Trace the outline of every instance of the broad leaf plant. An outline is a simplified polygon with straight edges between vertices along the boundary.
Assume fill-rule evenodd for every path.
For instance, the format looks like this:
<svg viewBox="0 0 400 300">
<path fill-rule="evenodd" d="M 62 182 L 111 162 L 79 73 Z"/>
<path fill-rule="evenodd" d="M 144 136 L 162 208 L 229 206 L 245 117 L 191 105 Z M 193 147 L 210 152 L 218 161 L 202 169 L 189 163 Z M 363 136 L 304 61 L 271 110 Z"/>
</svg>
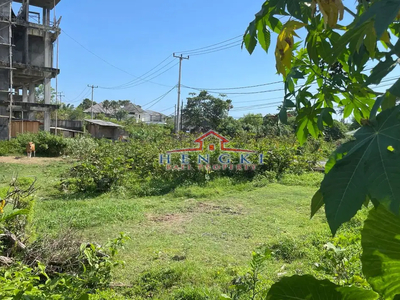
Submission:
<svg viewBox="0 0 400 300">
<path fill-rule="evenodd" d="M 326 216 L 331 230 L 334 235 L 341 225 L 351 219 L 363 206 L 372 203 L 374 207 L 370 212 L 362 231 L 362 258 L 363 270 L 372 290 L 338 286 L 326 280 L 318 280 L 308 275 L 285 278 L 273 285 L 266 299 L 400 299 L 400 107 L 397 103 L 400 97 L 400 79 L 392 74 L 400 61 L 400 0 L 270 0 L 265 2 L 245 32 L 243 44 L 251 55 L 258 43 L 267 53 L 271 45 L 271 35 L 277 35 L 275 54 L 277 72 L 282 75 L 285 89 L 283 104 L 279 115 L 281 122 L 286 123 L 288 110 L 297 110 L 297 137 L 302 144 L 310 136 L 319 137 L 325 127 L 333 124 L 333 114 L 340 110 L 345 118 L 352 116 L 362 125 L 352 140 L 340 146 L 331 156 L 326 165 L 325 177 L 311 204 L 311 217 L 324 205 Z M 387 87 L 383 92 L 381 87 Z"/>
</svg>

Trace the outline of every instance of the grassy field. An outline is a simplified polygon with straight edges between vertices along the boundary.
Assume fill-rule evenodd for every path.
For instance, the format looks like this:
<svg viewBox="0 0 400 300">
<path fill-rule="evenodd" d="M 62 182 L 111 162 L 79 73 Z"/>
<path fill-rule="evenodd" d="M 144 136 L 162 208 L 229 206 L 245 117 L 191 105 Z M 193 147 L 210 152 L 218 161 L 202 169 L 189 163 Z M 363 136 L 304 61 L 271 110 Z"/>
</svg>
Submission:
<svg viewBox="0 0 400 300">
<path fill-rule="evenodd" d="M 323 212 L 318 213 L 314 219 L 310 220 L 310 201 L 316 190 L 315 186 L 321 178 L 321 173 L 303 177 L 286 177 L 281 182 L 287 185 L 275 183 L 261 187 L 253 183 L 232 184 L 228 179 L 221 179 L 211 183 L 206 187 L 193 186 L 182 188 L 162 197 L 130 198 L 121 193 L 112 193 L 96 196 L 65 195 L 57 189 L 60 176 L 72 163 L 63 161 L 55 161 L 50 163 L 34 164 L 29 165 L 0 163 L 0 187 L 6 185 L 14 174 L 18 173 L 20 177 L 34 176 L 38 178 L 38 199 L 35 210 L 35 225 L 38 236 L 51 234 L 55 235 L 67 228 L 73 228 L 84 242 L 96 242 L 103 243 L 123 232 L 132 237 L 120 255 L 126 263 L 126 267 L 115 272 L 114 281 L 131 287 L 129 296 L 155 297 L 159 299 L 169 299 L 173 293 L 211 294 L 211 298 L 227 291 L 233 279 L 247 271 L 253 249 L 266 244 L 273 251 L 274 255 L 263 275 L 267 284 L 271 284 L 281 276 L 314 272 L 315 263 L 320 262 L 323 246 L 331 237 Z"/>
</svg>

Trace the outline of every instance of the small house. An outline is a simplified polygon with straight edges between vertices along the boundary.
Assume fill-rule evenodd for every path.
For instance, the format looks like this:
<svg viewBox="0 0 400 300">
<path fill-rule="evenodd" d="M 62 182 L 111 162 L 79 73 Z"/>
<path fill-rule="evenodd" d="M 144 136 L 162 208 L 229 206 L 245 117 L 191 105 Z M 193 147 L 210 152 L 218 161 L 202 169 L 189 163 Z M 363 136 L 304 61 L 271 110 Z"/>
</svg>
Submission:
<svg viewBox="0 0 400 300">
<path fill-rule="evenodd" d="M 85 120 L 87 123 L 87 132 L 91 134 L 92 137 L 95 138 L 101 139 L 102 138 L 114 140 L 118 140 L 120 136 L 122 136 L 126 135 L 123 129 L 120 125 L 110 122 L 101 120 Z"/>
</svg>

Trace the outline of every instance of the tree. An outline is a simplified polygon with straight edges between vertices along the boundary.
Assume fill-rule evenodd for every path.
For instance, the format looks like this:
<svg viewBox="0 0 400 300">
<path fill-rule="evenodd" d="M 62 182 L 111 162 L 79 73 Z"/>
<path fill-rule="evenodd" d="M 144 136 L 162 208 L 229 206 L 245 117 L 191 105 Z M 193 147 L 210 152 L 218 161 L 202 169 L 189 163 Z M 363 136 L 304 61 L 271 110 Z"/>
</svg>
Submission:
<svg viewBox="0 0 400 300">
<path fill-rule="evenodd" d="M 253 134 L 257 136 L 261 136 L 262 135 L 263 115 L 261 114 L 254 114 L 248 113 L 250 114 L 247 114 L 243 117 L 239 119 L 239 121 L 242 126 L 243 130 Z"/>
<path fill-rule="evenodd" d="M 83 109 L 81 110 L 86 110 L 92 107 L 92 101 L 90 99 L 86 98 L 85 98 L 79 106 L 78 104 L 78 108 Z M 94 100 L 93 103 L 93 105 L 96 105 L 97 104 Z"/>
<path fill-rule="evenodd" d="M 324 132 L 323 132 L 325 140 L 329 142 L 343 139 L 347 136 L 345 135 L 349 130 L 349 129 L 346 125 L 341 122 L 334 120 L 332 126 L 331 126 L 324 128 Z"/>
<path fill-rule="evenodd" d="M 224 136 L 230 137 L 234 137 L 244 132 L 241 123 L 237 120 L 230 116 L 227 117 L 221 120 L 221 122 L 217 128 L 218 132 Z"/>
<path fill-rule="evenodd" d="M 187 98 L 187 104 L 183 110 L 183 124 L 184 128 L 191 130 L 193 132 L 204 132 L 212 129 L 216 130 L 220 125 L 223 119 L 228 117 L 229 110 L 233 107 L 231 100 L 224 100 L 220 98 L 217 98 L 211 95 L 206 91 L 201 91 L 197 96 L 193 95 L 192 97 Z"/>
<path fill-rule="evenodd" d="M 287 123 L 287 109 L 296 108 L 297 136 L 300 142 L 304 144 L 308 135 L 319 137 L 327 125 L 332 126 L 334 122 L 332 117 L 336 106 L 343 108 L 343 118 L 353 116 L 362 126 L 351 141 L 344 144 L 333 153 L 326 166 L 325 177 L 319 190 L 312 199 L 312 217 L 323 205 L 333 235 L 343 223 L 349 221 L 363 205 L 371 202 L 377 209 L 371 211 L 362 232 L 362 244 L 364 252 L 362 257 L 363 271 L 373 290 L 368 291 L 356 288 L 341 288 L 327 281 L 319 281 L 311 276 L 297 276 L 285 278 L 271 287 L 266 299 L 283 299 L 282 290 L 287 298 L 313 299 L 327 293 L 333 299 L 393 299 L 400 294 L 400 283 L 396 272 L 400 262 L 400 248 L 397 237 L 400 233 L 400 187 L 398 183 L 400 179 L 400 106 L 395 104 L 400 95 L 400 78 L 382 93 L 372 86 L 380 83 L 396 66 L 400 57 L 400 25 L 398 21 L 400 9 L 400 0 L 379 0 L 359 1 L 353 10 L 343 4 L 341 0 L 270 0 L 264 2 L 261 10 L 250 24 L 244 36 L 244 45 L 251 54 L 258 43 L 267 51 L 270 46 L 270 37 L 273 31 L 278 35 L 275 53 L 277 72 L 282 75 L 285 88 L 285 98 L 279 115 L 282 122 Z M 305 32 L 304 48 L 300 48 L 300 43 L 294 43 L 299 28 Z M 345 12 L 349 15 L 347 24 L 339 24 Z M 286 16 L 290 17 L 285 23 L 281 22 Z M 374 64 L 371 73 L 367 66 Z"/>
<path fill-rule="evenodd" d="M 35 97 L 37 102 L 40 103 L 44 103 L 44 85 L 42 84 L 37 87 L 36 86 L 35 93 Z M 51 88 L 51 104 L 56 104 L 56 93 L 54 88 Z"/>
</svg>

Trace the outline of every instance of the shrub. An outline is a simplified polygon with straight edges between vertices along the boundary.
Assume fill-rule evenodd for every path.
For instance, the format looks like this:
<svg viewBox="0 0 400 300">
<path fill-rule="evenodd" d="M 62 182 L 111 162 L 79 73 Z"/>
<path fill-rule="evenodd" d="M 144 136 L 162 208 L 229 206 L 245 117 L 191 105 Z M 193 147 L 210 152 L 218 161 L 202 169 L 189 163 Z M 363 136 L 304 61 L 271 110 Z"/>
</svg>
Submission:
<svg viewBox="0 0 400 300">
<path fill-rule="evenodd" d="M 10 141 L 0 141 L 0 156 L 4 156 L 12 154 L 20 154 L 21 152 L 21 148 L 19 143 L 14 139 Z"/>
<path fill-rule="evenodd" d="M 42 131 L 36 134 L 29 133 L 21 134 L 17 136 L 16 140 L 20 147 L 20 154 L 25 153 L 26 145 L 30 142 L 35 143 L 37 156 L 56 157 L 63 155 L 67 146 L 67 139 L 60 136 L 56 136 L 51 134 L 47 132 Z"/>
<path fill-rule="evenodd" d="M 285 137 L 256 139 L 248 136 L 241 136 L 231 140 L 229 146 L 244 149 L 251 149 L 263 154 L 263 164 L 257 166 L 256 170 L 251 169 L 245 170 L 222 170 L 216 171 L 204 168 L 199 169 L 197 165 L 197 153 L 189 153 L 191 171 L 166 170 L 165 165 L 159 165 L 159 155 L 173 149 L 188 148 L 193 147 L 194 140 L 199 136 L 184 135 L 179 138 L 170 135 L 168 130 L 161 127 L 154 128 L 141 125 L 130 127 L 130 140 L 125 143 L 101 140 L 95 141 L 89 138 L 80 138 L 69 142 L 68 151 L 73 156 L 81 160 L 65 174 L 62 184 L 64 190 L 74 192 L 94 192 L 121 191 L 125 194 L 130 193 L 134 196 L 145 196 L 165 194 L 183 185 L 190 185 L 195 183 L 201 185 L 222 177 L 230 178 L 234 180 L 251 180 L 256 177 L 255 186 L 262 186 L 279 178 L 286 173 L 300 174 L 311 171 L 319 161 L 323 159 L 323 153 L 318 151 L 321 145 L 317 144 L 311 147 L 301 147 L 293 137 Z M 214 151 L 208 153 L 213 164 L 218 164 L 218 158 L 222 152 L 218 148 Z M 240 158 L 240 153 L 231 153 L 231 162 L 238 165 Z M 172 165 L 180 165 L 180 155 L 172 155 Z M 259 156 L 254 155 L 249 158 L 254 164 L 258 164 Z M 206 140 L 205 147 L 213 142 Z"/>
<path fill-rule="evenodd" d="M 94 153 L 99 144 L 96 140 L 90 137 L 86 136 L 79 136 L 79 137 L 71 139 L 66 139 L 67 145 L 65 153 L 65 154 L 70 156 L 81 160 L 85 159 Z"/>
</svg>

